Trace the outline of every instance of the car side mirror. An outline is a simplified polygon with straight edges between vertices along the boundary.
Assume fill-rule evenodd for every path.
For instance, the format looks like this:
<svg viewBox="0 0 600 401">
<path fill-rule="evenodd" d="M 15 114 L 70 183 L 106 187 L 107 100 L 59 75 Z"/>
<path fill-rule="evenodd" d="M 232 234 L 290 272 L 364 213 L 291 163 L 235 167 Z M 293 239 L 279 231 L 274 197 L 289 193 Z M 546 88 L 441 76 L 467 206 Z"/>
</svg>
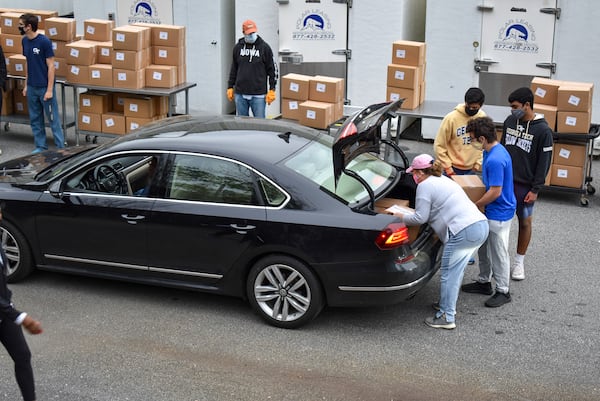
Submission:
<svg viewBox="0 0 600 401">
<path fill-rule="evenodd" d="M 51 183 L 48 189 L 51 195 L 57 199 L 61 199 L 63 196 L 62 185 L 62 181 L 58 180 Z"/>
</svg>

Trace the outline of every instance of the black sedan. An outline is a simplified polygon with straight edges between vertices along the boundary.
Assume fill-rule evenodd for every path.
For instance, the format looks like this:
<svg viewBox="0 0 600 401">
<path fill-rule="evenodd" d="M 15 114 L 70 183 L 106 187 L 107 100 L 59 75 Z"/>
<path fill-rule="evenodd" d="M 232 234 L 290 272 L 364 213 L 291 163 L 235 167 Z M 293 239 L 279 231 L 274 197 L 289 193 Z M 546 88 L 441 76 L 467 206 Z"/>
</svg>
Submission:
<svg viewBox="0 0 600 401">
<path fill-rule="evenodd" d="M 255 311 L 270 324 L 285 328 L 299 327 L 317 316 L 324 306 L 361 306 L 391 304 L 411 297 L 438 271 L 440 243 L 428 225 L 422 226 L 416 238 L 409 238 L 408 230 L 394 215 L 376 212 L 376 201 L 386 197 L 414 201 L 415 188 L 411 177 L 405 173 L 407 158 L 395 144 L 382 139 L 382 126 L 399 106 L 398 102 L 373 105 L 348 119 L 335 136 L 288 122 L 228 116 L 180 116 L 165 120 L 101 146 L 84 146 L 30 155 L 0 164 L 1 241 L 9 262 L 9 281 L 16 282 L 38 269 L 217 293 L 247 298 Z M 383 161 L 378 155 L 387 146 L 400 162 L 396 165 Z"/>
</svg>

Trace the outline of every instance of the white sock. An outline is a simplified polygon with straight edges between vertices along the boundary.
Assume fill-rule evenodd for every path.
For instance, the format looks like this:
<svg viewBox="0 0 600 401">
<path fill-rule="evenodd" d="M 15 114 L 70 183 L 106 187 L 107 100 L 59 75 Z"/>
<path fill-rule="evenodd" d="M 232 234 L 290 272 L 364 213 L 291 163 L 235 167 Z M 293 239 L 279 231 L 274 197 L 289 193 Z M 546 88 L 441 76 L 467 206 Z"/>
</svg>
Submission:
<svg viewBox="0 0 600 401">
<path fill-rule="evenodd" d="M 525 255 L 522 255 L 517 253 L 514 259 L 515 263 L 523 264 L 524 262 Z"/>
</svg>

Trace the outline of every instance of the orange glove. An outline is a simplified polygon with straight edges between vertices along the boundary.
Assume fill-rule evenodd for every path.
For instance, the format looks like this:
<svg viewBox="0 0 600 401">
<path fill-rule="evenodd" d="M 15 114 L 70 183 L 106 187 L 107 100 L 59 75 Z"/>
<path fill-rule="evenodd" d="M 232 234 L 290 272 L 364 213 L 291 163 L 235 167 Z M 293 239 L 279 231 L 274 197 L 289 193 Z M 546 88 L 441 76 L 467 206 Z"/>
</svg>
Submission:
<svg viewBox="0 0 600 401">
<path fill-rule="evenodd" d="M 233 88 L 228 88 L 227 91 L 227 97 L 229 101 L 233 101 L 234 96 L 234 92 Z"/>
<path fill-rule="evenodd" d="M 266 95 L 265 99 L 267 104 L 269 105 L 276 99 L 276 95 L 274 90 L 270 89 Z"/>
</svg>

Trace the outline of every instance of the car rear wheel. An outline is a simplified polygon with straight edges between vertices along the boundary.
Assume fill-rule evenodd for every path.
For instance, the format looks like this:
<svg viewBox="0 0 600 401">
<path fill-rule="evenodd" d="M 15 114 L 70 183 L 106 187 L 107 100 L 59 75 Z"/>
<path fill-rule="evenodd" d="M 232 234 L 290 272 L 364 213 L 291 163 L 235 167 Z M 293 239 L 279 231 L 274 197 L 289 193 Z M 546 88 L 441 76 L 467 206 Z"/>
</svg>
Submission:
<svg viewBox="0 0 600 401">
<path fill-rule="evenodd" d="M 29 246 L 25 238 L 18 229 L 10 223 L 3 221 L 0 226 L 0 241 L 6 257 L 4 261 L 7 271 L 7 278 L 10 283 L 16 282 L 21 280 L 28 276 L 33 270 L 33 261 Z"/>
<path fill-rule="evenodd" d="M 284 328 L 297 328 L 309 322 L 319 314 L 323 307 L 323 292 L 320 284 L 313 272 L 302 263 L 292 258 L 284 256 L 269 256 L 256 263 L 251 270 L 247 282 L 247 295 L 254 310 L 264 319 L 273 326 Z"/>
</svg>

